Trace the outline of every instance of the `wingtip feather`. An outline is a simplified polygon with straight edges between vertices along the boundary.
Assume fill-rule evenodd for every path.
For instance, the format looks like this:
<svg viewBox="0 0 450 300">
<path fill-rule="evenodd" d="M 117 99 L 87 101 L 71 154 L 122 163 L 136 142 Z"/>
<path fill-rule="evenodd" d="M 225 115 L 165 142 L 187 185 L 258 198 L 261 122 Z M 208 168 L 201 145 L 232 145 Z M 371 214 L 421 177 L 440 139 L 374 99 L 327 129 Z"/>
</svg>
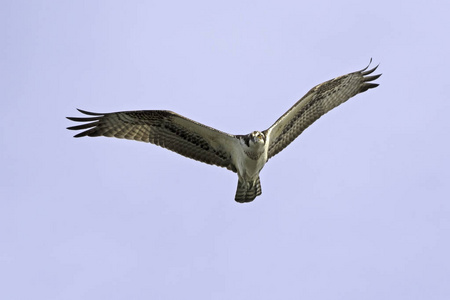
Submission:
<svg viewBox="0 0 450 300">
<path fill-rule="evenodd" d="M 97 121 L 95 122 L 87 123 L 79 125 L 78 125 L 67 127 L 67 129 L 72 130 L 78 130 L 91 128 L 96 126 L 99 122 Z"/>
<path fill-rule="evenodd" d="M 360 91 L 360 93 L 367 91 L 368 89 L 375 88 L 378 86 L 379 86 L 379 84 L 373 83 L 365 83 L 361 86 Z"/>
<path fill-rule="evenodd" d="M 79 133 L 73 136 L 74 138 L 78 138 L 86 136 L 85 132 L 80 132 L 82 133 Z"/>
<path fill-rule="evenodd" d="M 372 81 L 377 79 L 383 74 L 378 74 L 376 75 L 364 77 L 364 82 Z"/>
<path fill-rule="evenodd" d="M 96 113 L 87 111 L 77 108 L 78 111 L 82 113 L 88 115 L 97 116 L 106 115 L 103 113 Z"/>
</svg>

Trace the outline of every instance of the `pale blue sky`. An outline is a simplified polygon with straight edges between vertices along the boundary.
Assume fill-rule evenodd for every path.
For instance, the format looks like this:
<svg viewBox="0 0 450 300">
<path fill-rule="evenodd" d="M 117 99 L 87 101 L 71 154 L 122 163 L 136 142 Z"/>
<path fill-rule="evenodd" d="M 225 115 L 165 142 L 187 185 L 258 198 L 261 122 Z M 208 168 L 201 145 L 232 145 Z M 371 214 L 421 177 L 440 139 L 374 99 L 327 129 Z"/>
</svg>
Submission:
<svg viewBox="0 0 450 300">
<path fill-rule="evenodd" d="M 448 1 L 222 1 L 5 1 L 0 12 L 0 144 L 0 299 L 304 299 L 450 299 L 450 210 L 449 79 Z M 261 174 L 263 195 L 246 206 L 233 201 L 238 176 L 226 170 L 196 162 L 150 144 L 105 138 L 74 139 L 66 127 L 72 124 L 64 117 L 79 115 L 75 108 L 104 112 L 140 109 L 168 109 L 235 135 L 267 128 L 313 86 L 331 78 L 364 68 L 372 57 L 380 66 L 380 87 L 357 96 L 323 117 L 266 165 Z"/>
</svg>

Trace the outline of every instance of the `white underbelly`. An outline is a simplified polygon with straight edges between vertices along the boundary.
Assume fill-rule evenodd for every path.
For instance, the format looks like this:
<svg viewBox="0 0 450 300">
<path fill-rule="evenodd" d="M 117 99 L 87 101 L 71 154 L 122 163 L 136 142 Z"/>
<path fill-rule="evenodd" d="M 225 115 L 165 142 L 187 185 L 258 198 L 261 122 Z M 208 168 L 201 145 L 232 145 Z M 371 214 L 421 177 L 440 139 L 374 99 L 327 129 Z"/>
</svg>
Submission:
<svg viewBox="0 0 450 300">
<path fill-rule="evenodd" d="M 244 152 L 240 160 L 236 163 L 237 171 L 238 175 L 242 178 L 247 181 L 251 181 L 257 179 L 259 175 L 260 171 L 261 171 L 265 164 L 267 155 L 264 155 L 264 153 L 256 160 L 249 158 Z"/>
</svg>

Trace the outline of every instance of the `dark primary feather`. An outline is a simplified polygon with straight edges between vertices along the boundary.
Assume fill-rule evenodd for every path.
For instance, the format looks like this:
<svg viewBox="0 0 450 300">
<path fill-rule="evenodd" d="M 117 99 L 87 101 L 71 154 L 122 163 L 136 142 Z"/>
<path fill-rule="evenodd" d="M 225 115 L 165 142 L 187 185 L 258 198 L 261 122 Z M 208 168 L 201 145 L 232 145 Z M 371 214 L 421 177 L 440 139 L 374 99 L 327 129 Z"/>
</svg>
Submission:
<svg viewBox="0 0 450 300">
<path fill-rule="evenodd" d="M 268 129 L 263 132 L 270 135 L 270 141 L 268 155 L 268 159 L 280 152 L 294 140 L 308 127 L 323 115 L 332 109 L 343 103 L 357 94 L 378 86 L 378 84 L 370 82 L 382 76 L 381 74 L 370 76 L 365 76 L 374 72 L 378 66 L 374 67 L 373 69 L 367 70 L 368 66 L 362 70 L 332 79 L 314 87 L 281 117 Z"/>
<path fill-rule="evenodd" d="M 101 136 L 121 138 L 152 143 L 168 149 L 190 158 L 206 163 L 220 166 L 235 171 L 235 168 L 231 164 L 229 152 L 225 148 L 226 140 L 236 139 L 233 136 L 225 133 L 191 120 L 170 111 L 155 110 L 131 111 L 108 113 L 103 114 L 90 112 L 78 109 L 80 112 L 95 117 L 68 117 L 69 120 L 80 122 L 88 122 L 77 126 L 67 127 L 71 130 L 86 130 L 74 136 L 78 137 L 91 136 L 89 137 Z"/>
</svg>

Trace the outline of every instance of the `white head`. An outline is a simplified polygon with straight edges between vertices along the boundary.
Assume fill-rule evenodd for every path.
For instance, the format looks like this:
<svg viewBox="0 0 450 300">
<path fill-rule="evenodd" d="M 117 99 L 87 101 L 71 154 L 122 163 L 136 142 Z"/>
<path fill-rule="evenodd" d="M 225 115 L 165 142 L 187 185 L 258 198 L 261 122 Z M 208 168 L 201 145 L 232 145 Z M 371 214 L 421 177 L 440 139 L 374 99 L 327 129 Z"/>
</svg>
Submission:
<svg viewBox="0 0 450 300">
<path fill-rule="evenodd" d="M 264 134 L 262 132 L 258 131 L 253 131 L 250 135 L 250 143 L 264 145 L 266 140 L 266 138 Z"/>
</svg>

